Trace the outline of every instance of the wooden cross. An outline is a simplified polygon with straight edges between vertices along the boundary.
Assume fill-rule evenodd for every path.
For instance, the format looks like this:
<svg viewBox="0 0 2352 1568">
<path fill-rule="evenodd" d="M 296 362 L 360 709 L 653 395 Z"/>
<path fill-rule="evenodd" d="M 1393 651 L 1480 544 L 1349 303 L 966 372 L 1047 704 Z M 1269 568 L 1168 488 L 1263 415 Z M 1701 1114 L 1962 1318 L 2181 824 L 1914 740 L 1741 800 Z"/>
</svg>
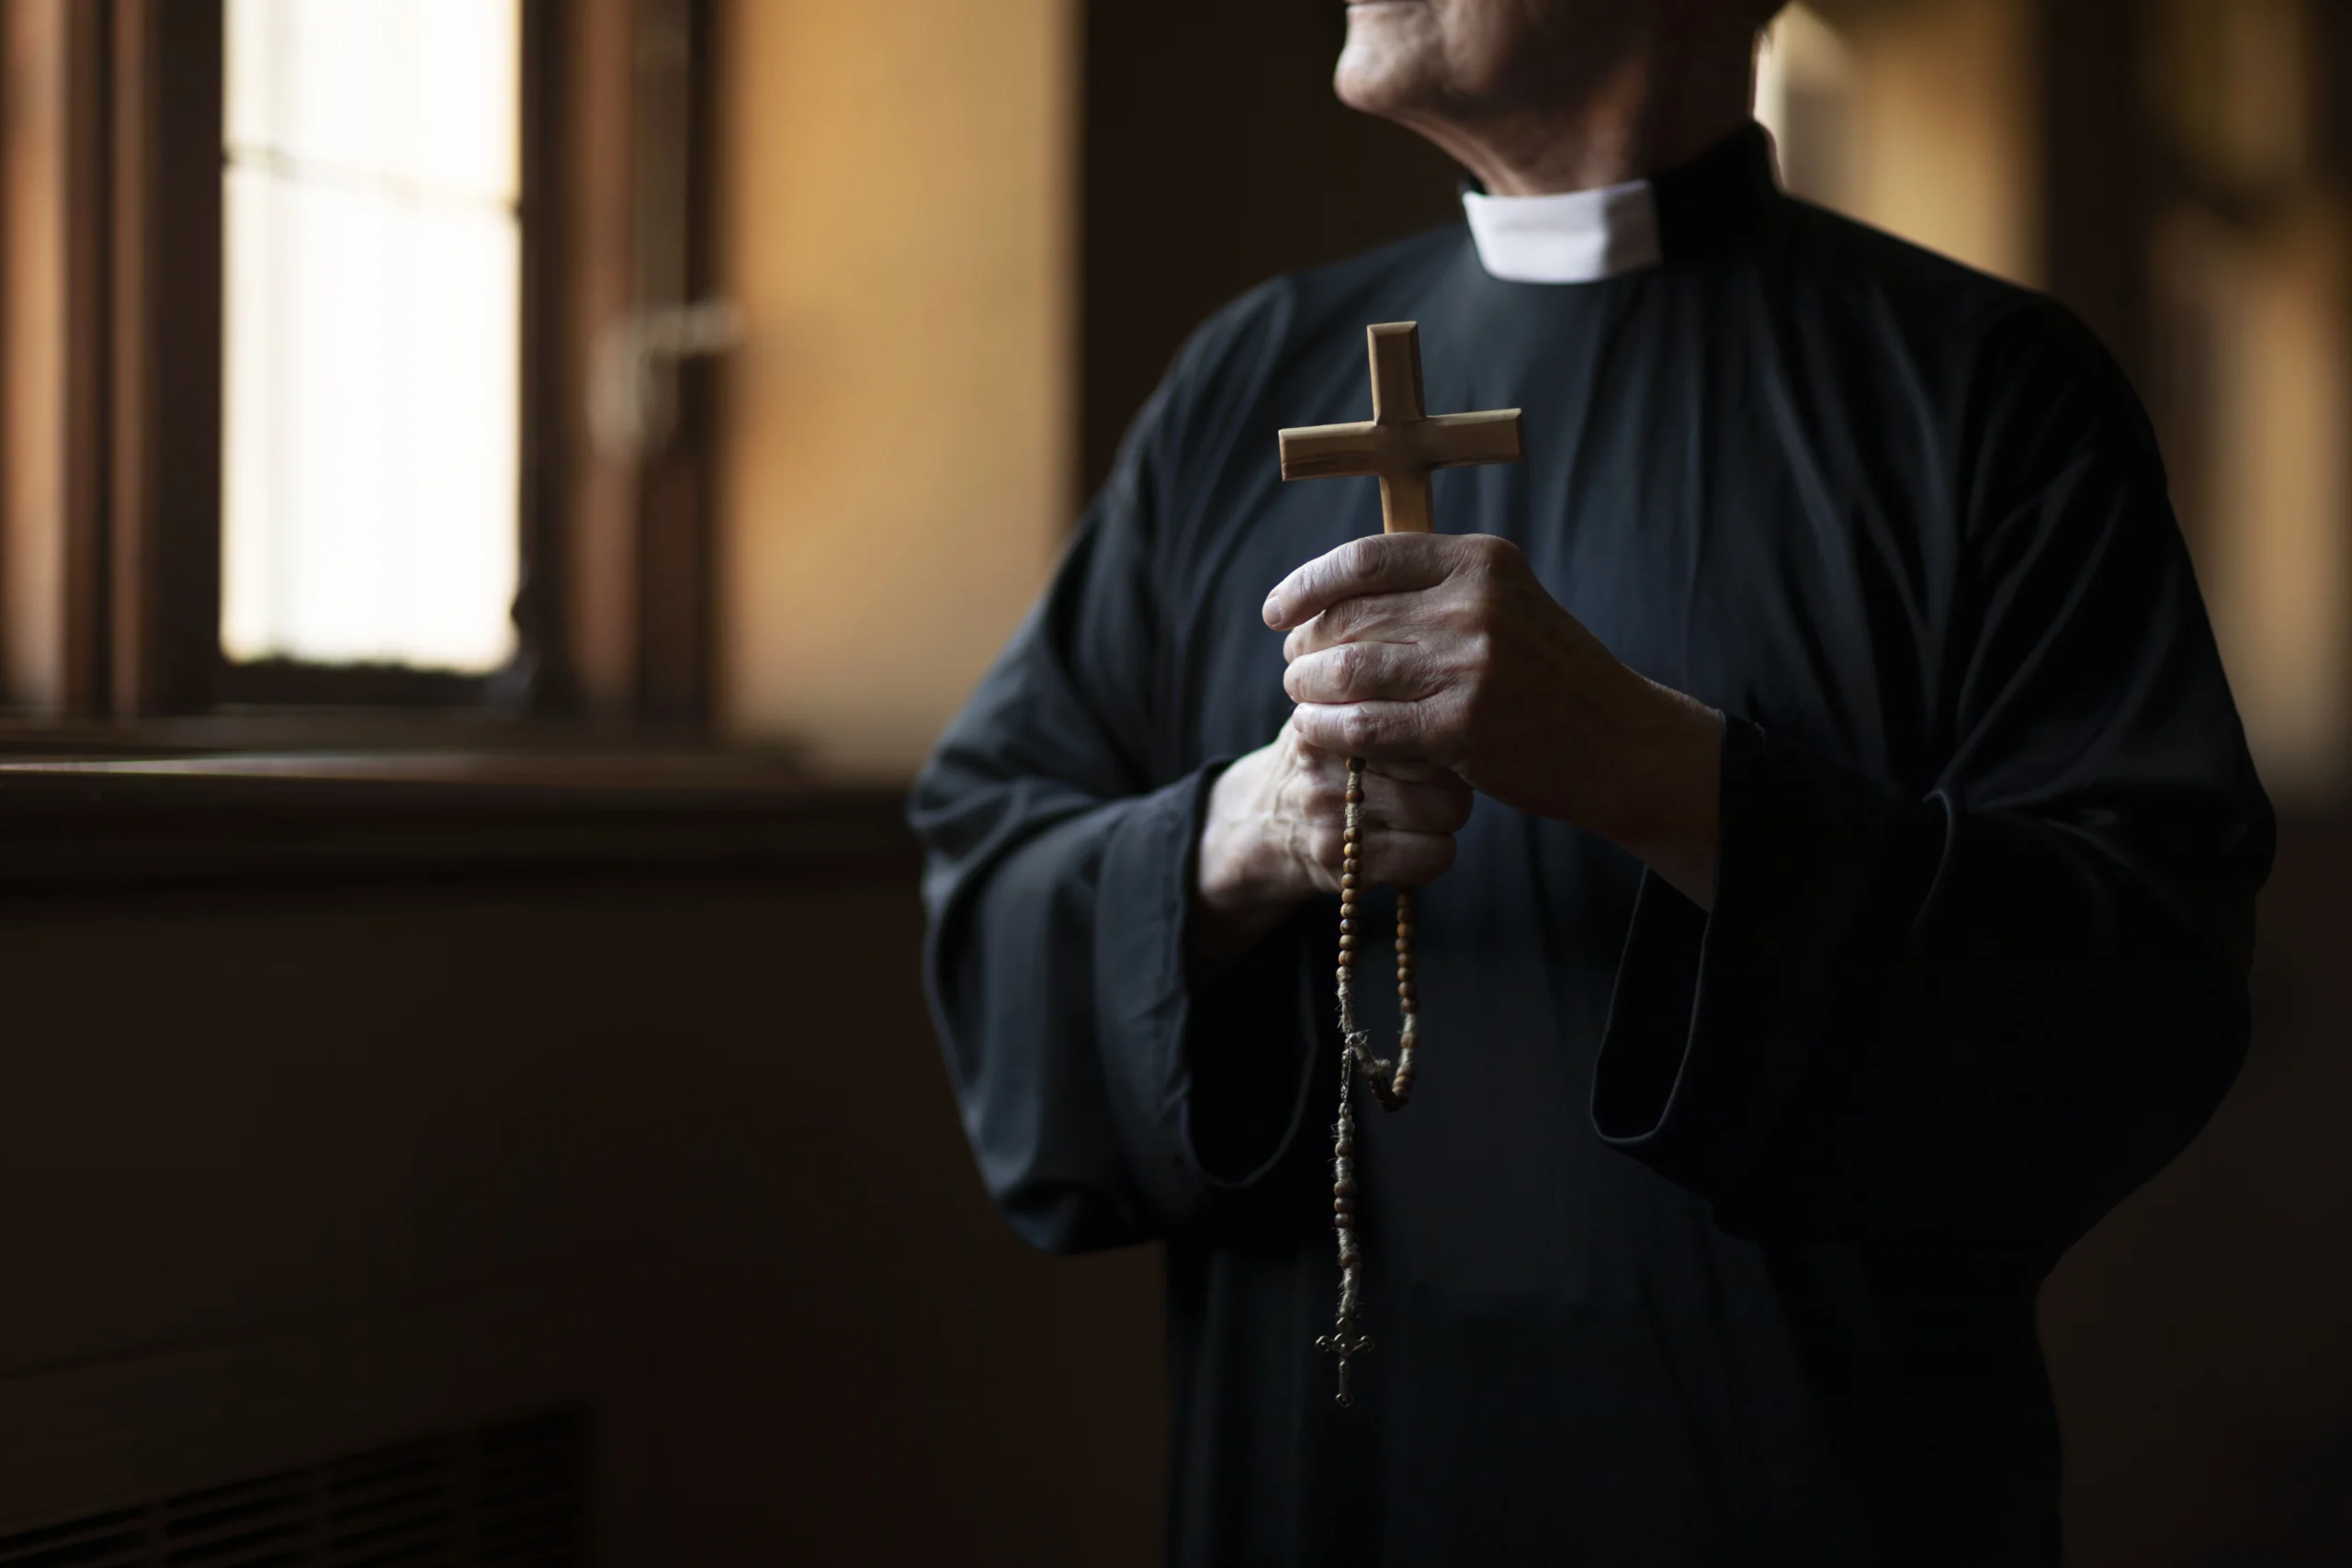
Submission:
<svg viewBox="0 0 2352 1568">
<path fill-rule="evenodd" d="M 1374 417 L 1370 422 L 1281 430 L 1279 438 L 1283 479 L 1371 475 L 1379 478 L 1385 532 L 1430 532 L 1433 527 L 1430 474 L 1438 468 L 1520 461 L 1524 456 L 1519 409 L 1431 416 L 1425 413 L 1417 322 L 1394 322 L 1368 326 Z"/>
<path fill-rule="evenodd" d="M 1512 410 L 1432 416 L 1425 412 L 1417 323 L 1391 322 L 1367 327 L 1374 415 L 1371 422 L 1281 430 L 1279 445 L 1283 479 L 1370 475 L 1379 479 L 1385 533 L 1433 531 L 1430 474 L 1441 468 L 1518 461 L 1523 457 L 1521 412 Z M 1317 1339 L 1316 1348 L 1337 1358 L 1339 1405 L 1351 1404 L 1351 1359 L 1373 1350 L 1373 1340 L 1355 1333 L 1361 1254 L 1353 1228 L 1354 1197 L 1347 1089 L 1359 1067 L 1370 1076 L 1385 1108 L 1397 1109 L 1410 1092 L 1418 1013 L 1413 1004 L 1412 890 L 1398 889 L 1396 955 L 1402 1026 L 1396 1065 L 1370 1056 L 1355 1019 L 1351 938 L 1357 912 L 1356 849 L 1364 760 L 1351 756 L 1348 764 L 1346 863 L 1341 889 L 1338 998 L 1345 1061 L 1339 1121 L 1334 1124 L 1334 1222 L 1342 1275 L 1335 1331 Z"/>
</svg>

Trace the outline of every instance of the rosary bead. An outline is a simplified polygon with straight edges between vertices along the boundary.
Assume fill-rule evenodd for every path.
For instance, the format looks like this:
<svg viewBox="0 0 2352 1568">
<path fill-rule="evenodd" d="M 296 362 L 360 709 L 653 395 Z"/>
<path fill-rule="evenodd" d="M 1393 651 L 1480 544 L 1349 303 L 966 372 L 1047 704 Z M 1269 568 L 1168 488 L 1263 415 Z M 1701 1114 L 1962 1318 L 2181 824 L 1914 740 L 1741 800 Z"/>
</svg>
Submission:
<svg viewBox="0 0 2352 1568">
<path fill-rule="evenodd" d="M 1398 1055 L 1392 1066 L 1371 1055 L 1368 1035 L 1357 1020 L 1355 988 L 1357 943 L 1373 940 L 1370 929 L 1361 932 L 1357 926 L 1363 829 L 1362 807 L 1365 794 L 1361 760 L 1351 760 L 1339 881 L 1340 929 L 1336 971 L 1340 996 L 1340 1022 L 1344 1039 L 1340 1108 L 1332 1128 L 1334 1142 L 1332 1207 L 1336 1246 L 1341 1272 L 1339 1333 L 1317 1342 L 1321 1348 L 1341 1348 L 1340 1404 L 1349 1404 L 1347 1355 L 1372 1348 L 1369 1340 L 1348 1344 L 1360 1301 L 1362 1256 L 1355 1225 L 1359 1189 L 1352 1159 L 1355 1126 L 1347 1094 L 1359 1072 L 1371 1080 L 1371 1089 L 1386 1109 L 1395 1110 L 1408 1100 L 1416 1074 L 1414 1060 L 1417 1021 L 1413 938 L 1414 890 L 1397 888 L 1395 909 L 1395 969 L 1401 1022 Z"/>
</svg>

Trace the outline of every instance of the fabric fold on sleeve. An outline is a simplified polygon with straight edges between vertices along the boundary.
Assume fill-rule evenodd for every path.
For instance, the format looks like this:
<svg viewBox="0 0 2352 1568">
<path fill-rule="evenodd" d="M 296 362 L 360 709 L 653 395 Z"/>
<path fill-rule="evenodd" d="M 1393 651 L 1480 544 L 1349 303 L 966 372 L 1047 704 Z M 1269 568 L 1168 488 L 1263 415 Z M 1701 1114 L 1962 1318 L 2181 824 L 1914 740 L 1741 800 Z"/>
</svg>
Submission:
<svg viewBox="0 0 2352 1568">
<path fill-rule="evenodd" d="M 1178 1227 L 1211 1220 L 1217 1197 L 1244 1192 L 1272 1171 L 1295 1137 L 1306 1103 L 1306 942 L 1295 919 L 1216 979 L 1195 984 L 1188 971 L 1188 929 L 1201 818 L 1208 792 L 1225 764 L 1219 761 L 1128 806 L 1105 845 L 1096 892 L 1097 1036 L 1108 1090 L 1139 1181 L 1153 1210 Z"/>
<path fill-rule="evenodd" d="M 1737 717 L 1728 717 L 1724 734 L 1716 903 L 1712 918 L 1656 875 L 1645 875 L 1620 970 L 1596 1078 L 1593 1116 L 1601 1138 L 1693 1190 L 1716 1197 L 1735 1190 L 1770 1136 L 1800 1080 L 1816 1061 L 1860 926 L 1874 903 L 1888 903 L 1883 869 L 1903 824 L 1898 803 L 1855 774 L 1826 765 Z"/>
<path fill-rule="evenodd" d="M 1971 812 L 1948 791 L 1908 802 L 1854 772 L 1736 719 L 1726 727 L 1717 904 L 1707 915 L 1653 875 L 1640 890 L 1595 1074 L 1593 1123 L 1603 1141 L 1713 1202 L 1718 1223 L 1736 1235 L 1801 1239 L 1923 1235 L 1985 1236 L 2051 1260 L 2100 1214 L 2174 1156 L 2209 1117 L 2242 1061 L 2247 1025 L 2243 980 L 2231 957 L 2170 914 L 2173 899 L 2111 835 L 2016 814 Z"/>
</svg>

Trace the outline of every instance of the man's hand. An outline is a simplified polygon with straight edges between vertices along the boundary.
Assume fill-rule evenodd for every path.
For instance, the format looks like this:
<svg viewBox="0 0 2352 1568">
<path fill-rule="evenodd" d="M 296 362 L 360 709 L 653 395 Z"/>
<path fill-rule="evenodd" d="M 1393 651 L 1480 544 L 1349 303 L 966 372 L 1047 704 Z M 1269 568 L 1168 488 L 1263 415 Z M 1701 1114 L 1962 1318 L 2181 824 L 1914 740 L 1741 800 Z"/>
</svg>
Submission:
<svg viewBox="0 0 2352 1568">
<path fill-rule="evenodd" d="M 1191 938 L 1195 972 L 1209 973 L 1250 948 L 1306 899 L 1339 891 L 1345 809 L 1347 757 L 1306 743 L 1293 724 L 1272 744 L 1236 761 L 1217 780 L 1205 808 Z M 1368 763 L 1364 779 L 1363 873 L 1368 883 L 1418 886 L 1432 879 L 1452 864 L 1454 835 L 1468 820 L 1474 792 L 1453 772 L 1436 765 L 1401 761 Z"/>
<path fill-rule="evenodd" d="M 1524 813 L 1575 821 L 1630 851 L 1702 907 L 1713 907 L 1723 720 L 1713 709 L 1630 671 L 1544 590 L 1515 545 L 1491 536 L 1402 534 L 1359 538 L 1296 570 L 1267 599 L 1267 625 L 1288 632 L 1286 692 L 1299 705 L 1290 727 L 1302 741 L 1336 756 L 1361 755 L 1383 768 L 1437 767 Z"/>
</svg>

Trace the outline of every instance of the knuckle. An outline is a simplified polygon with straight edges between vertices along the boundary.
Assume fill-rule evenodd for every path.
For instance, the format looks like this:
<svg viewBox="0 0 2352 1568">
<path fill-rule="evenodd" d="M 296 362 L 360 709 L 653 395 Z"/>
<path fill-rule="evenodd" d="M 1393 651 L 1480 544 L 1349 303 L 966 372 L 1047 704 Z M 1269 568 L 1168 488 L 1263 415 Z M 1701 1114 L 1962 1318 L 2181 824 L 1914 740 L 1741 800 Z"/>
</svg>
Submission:
<svg viewBox="0 0 2352 1568">
<path fill-rule="evenodd" d="M 1492 705 L 1492 695 L 1485 685 L 1474 682 L 1466 689 L 1449 694 L 1446 699 L 1431 705 L 1431 726 L 1445 741 L 1458 742 L 1481 728 Z"/>
</svg>

